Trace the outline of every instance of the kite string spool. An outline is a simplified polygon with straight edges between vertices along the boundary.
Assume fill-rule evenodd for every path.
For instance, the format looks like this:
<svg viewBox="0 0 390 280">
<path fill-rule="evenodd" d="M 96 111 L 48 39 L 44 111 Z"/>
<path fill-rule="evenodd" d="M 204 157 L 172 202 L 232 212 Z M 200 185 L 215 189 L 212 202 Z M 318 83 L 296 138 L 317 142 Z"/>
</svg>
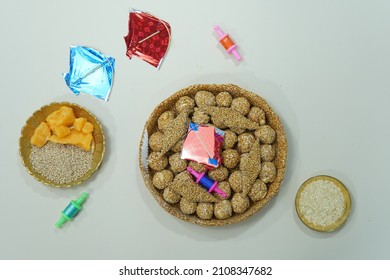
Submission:
<svg viewBox="0 0 390 280">
<path fill-rule="evenodd" d="M 65 211 L 63 211 L 66 216 L 70 218 L 73 218 L 80 210 L 71 203 L 63 210 Z"/>
<path fill-rule="evenodd" d="M 229 34 L 223 32 L 223 31 L 220 26 L 216 25 L 215 27 L 214 25 L 214 29 L 217 33 L 219 38 L 219 41 L 226 51 L 228 53 L 233 55 L 236 59 L 237 60 L 241 60 L 241 56 L 239 54 L 236 49 L 238 47 L 237 46 L 234 41 L 230 38 Z"/>
</svg>

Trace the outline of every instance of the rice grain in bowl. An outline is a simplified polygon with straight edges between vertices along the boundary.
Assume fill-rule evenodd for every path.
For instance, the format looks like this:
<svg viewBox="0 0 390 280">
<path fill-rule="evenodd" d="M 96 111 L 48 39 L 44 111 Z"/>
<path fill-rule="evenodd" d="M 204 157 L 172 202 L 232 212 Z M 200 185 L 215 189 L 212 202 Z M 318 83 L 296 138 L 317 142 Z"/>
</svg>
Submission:
<svg viewBox="0 0 390 280">
<path fill-rule="evenodd" d="M 190 86 L 179 91 L 160 103 L 151 114 L 145 125 L 139 148 L 139 165 L 147 188 L 162 208 L 176 217 L 185 221 L 204 226 L 219 226 L 236 223 L 245 220 L 263 208 L 278 192 L 285 173 L 287 154 L 287 139 L 282 123 L 277 115 L 263 98 L 253 93 L 231 84 L 200 84 Z M 184 140 L 183 131 L 184 127 L 188 121 L 212 125 L 226 132 L 221 152 L 226 161 L 226 167 L 223 162 L 217 169 L 207 172 L 208 176 L 219 181 L 218 185 L 228 196 L 226 200 L 217 195 L 207 196 L 201 187 L 193 185 L 192 177 L 183 167 L 188 166 L 200 172 L 206 171 L 204 167 L 198 163 L 187 161 L 183 164 L 178 158 Z"/>
</svg>

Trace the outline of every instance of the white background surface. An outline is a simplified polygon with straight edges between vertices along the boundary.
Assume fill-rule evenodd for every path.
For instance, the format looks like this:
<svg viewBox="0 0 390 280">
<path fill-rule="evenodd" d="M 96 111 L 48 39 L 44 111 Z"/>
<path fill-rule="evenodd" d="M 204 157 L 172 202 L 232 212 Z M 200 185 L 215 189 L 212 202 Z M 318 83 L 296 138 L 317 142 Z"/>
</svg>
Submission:
<svg viewBox="0 0 390 280">
<path fill-rule="evenodd" d="M 390 243 L 388 161 L 390 157 L 389 140 L 390 136 L 389 83 L 390 59 L 390 2 L 385 0 L 339 1 L 146 1 L 43 1 L 7 1 L 2 1 L 0 13 L 1 92 L 0 129 L 0 183 L 0 259 L 390 259 Z M 265 209 L 245 222 L 221 228 L 205 228 L 183 222 L 165 212 L 152 197 L 144 185 L 138 166 L 138 147 L 143 125 L 156 105 L 179 89 L 195 83 L 233 83 L 263 96 L 280 116 L 286 128 L 289 145 L 287 173 L 279 194 Z M 100 170 L 80 186 L 67 189 L 46 187 L 32 178 L 21 163 L 18 151 L 18 142 L 21 128 L 34 111 L 53 101 L 71 101 L 91 109 L 103 125 L 107 141 L 106 155 Z M 346 184 L 352 195 L 352 212 L 344 227 L 334 233 L 319 233 L 306 228 L 297 217 L 294 207 L 295 194 L 301 183 L 310 177 L 319 174 L 335 176 Z M 115 81 L 110 101 L 106 102 L 85 94 L 76 97 L 67 87 L 60 73 L 68 71 L 69 49 L 70 45 L 88 45 L 116 58 Z M 130 7 L 146 11 L 170 23 L 172 30 L 172 40 L 166 59 L 159 71 L 136 57 L 130 60 L 126 57 L 123 36 L 127 34 L 128 11 Z M 54 224 L 69 201 L 78 197 L 84 191 L 91 193 L 84 209 L 73 222 L 66 224 L 62 230 L 55 229 Z M 223 52 L 211 27 L 218 23 L 236 41 L 244 60 L 238 64 Z"/>
</svg>

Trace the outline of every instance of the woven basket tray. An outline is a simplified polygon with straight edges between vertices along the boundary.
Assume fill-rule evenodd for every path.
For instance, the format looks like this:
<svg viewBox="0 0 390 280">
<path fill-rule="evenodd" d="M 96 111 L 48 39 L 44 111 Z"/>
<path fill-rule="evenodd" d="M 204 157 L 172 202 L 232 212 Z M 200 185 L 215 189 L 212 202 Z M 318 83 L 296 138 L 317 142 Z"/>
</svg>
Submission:
<svg viewBox="0 0 390 280">
<path fill-rule="evenodd" d="M 234 85 L 228 84 L 216 85 L 218 84 L 200 84 L 190 86 L 179 91 L 160 103 L 154 110 L 147 121 L 144 128 L 139 148 L 139 164 L 143 177 L 146 186 L 158 203 L 168 212 L 174 216 L 185 221 L 204 226 L 219 226 L 236 223 L 245 220 L 263 208 L 278 192 L 285 173 L 287 154 L 287 141 L 285 132 L 282 123 L 277 115 L 262 97 Z M 238 97 L 244 97 L 254 106 L 259 107 L 265 112 L 267 124 L 271 126 L 276 132 L 276 139 L 274 143 L 276 150 L 276 156 L 274 162 L 277 171 L 275 180 L 271 183 L 267 184 L 268 188 L 268 192 L 264 199 L 257 202 L 250 201 L 250 207 L 244 212 L 239 214 L 233 212 L 232 216 L 226 219 L 218 219 L 214 216 L 210 219 L 201 219 L 195 214 L 189 215 L 185 214 L 180 210 L 179 203 L 173 204 L 167 203 L 162 196 L 162 191 L 153 186 L 152 179 L 154 171 L 148 167 L 147 159 L 150 149 L 148 146 L 148 140 L 151 135 L 158 130 L 158 125 L 157 120 L 162 113 L 168 110 L 174 110 L 176 101 L 181 97 L 186 96 L 194 97 L 198 91 L 208 91 L 216 95 L 220 92 L 229 92 L 233 98 Z"/>
</svg>

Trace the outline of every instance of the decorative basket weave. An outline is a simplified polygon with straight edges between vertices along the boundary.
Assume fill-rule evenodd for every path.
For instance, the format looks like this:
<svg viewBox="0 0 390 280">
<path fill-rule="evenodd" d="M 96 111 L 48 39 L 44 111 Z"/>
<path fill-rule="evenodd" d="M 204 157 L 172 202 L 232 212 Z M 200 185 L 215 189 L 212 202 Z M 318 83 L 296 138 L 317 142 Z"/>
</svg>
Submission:
<svg viewBox="0 0 390 280">
<path fill-rule="evenodd" d="M 102 127 L 101 125 L 94 115 L 85 108 L 73 103 L 63 102 L 53 103 L 46 105 L 35 111 L 31 117 L 26 122 L 21 132 L 21 136 L 19 140 L 19 152 L 23 164 L 29 173 L 37 180 L 48 186 L 59 187 L 69 187 L 77 185 L 89 178 L 98 168 L 103 160 L 105 149 L 105 139 Z M 45 120 L 48 115 L 54 111 L 58 110 L 62 106 L 68 106 L 72 108 L 76 116 L 85 118 L 94 125 L 92 148 L 91 148 L 93 152 L 92 165 L 90 170 L 79 179 L 65 184 L 60 184 L 49 180 L 34 170 L 30 161 L 31 145 L 30 141 L 35 129 L 41 122 Z"/>
<path fill-rule="evenodd" d="M 287 154 L 287 141 L 285 132 L 282 123 L 277 115 L 263 98 L 253 93 L 231 84 L 200 84 L 193 85 L 178 91 L 162 102 L 156 107 L 145 124 L 139 148 L 139 165 L 146 186 L 161 207 L 174 216 L 185 221 L 204 226 L 219 226 L 236 223 L 244 220 L 250 217 L 263 208 L 278 192 L 285 173 Z M 268 191 L 265 198 L 257 202 L 251 202 L 249 208 L 241 214 L 235 213 L 229 218 L 225 219 L 218 219 L 214 216 L 208 220 L 199 218 L 196 214 L 190 215 L 184 214 L 180 209 L 178 203 L 174 204 L 167 203 L 163 198 L 162 191 L 153 186 L 152 179 L 154 172 L 148 166 L 147 158 L 149 153 L 148 140 L 151 135 L 158 130 L 157 120 L 162 113 L 168 110 L 174 110 L 175 104 L 180 97 L 187 96 L 194 97 L 198 91 L 209 91 L 215 95 L 221 92 L 228 92 L 234 97 L 245 97 L 252 105 L 260 108 L 265 112 L 267 123 L 276 131 L 276 139 L 274 143 L 276 150 L 276 156 L 273 162 L 276 168 L 276 177 L 274 181 L 268 184 Z"/>
</svg>

